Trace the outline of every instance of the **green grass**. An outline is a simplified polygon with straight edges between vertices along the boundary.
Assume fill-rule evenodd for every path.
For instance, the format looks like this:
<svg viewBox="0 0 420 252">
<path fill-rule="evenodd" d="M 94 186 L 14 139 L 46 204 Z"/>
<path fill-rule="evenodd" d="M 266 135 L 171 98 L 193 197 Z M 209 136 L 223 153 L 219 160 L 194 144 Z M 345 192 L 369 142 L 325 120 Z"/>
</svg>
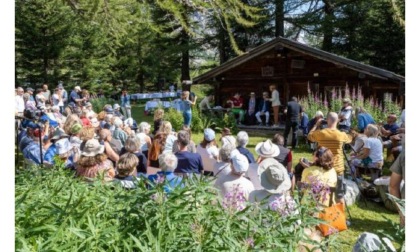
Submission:
<svg viewBox="0 0 420 252">
<path fill-rule="evenodd" d="M 359 201 L 356 205 L 349 206 L 349 210 L 353 220 L 348 230 L 344 231 L 339 234 L 338 240 L 342 245 L 342 251 L 351 251 L 359 235 L 364 232 L 378 233 L 379 230 L 383 230 L 389 234 L 393 233 L 392 227 L 386 218 L 391 220 L 396 223 L 399 223 L 399 215 L 388 210 L 382 204 L 368 201 L 366 206 L 363 201 Z M 247 133 L 250 135 L 249 142 L 247 147 L 253 154 L 256 158 L 255 146 L 260 142 L 272 138 L 273 134 L 267 135 L 260 135 L 256 136 L 250 131 Z M 153 116 L 145 116 L 143 112 L 144 108 L 144 105 L 133 106 L 133 113 L 134 119 L 138 122 L 146 121 L 153 124 Z M 312 159 L 312 155 L 309 151 L 307 147 L 301 145 L 297 149 L 293 151 L 293 166 L 296 165 L 301 157 Z M 192 139 L 196 144 L 202 141 L 203 134 L 193 134 Z M 389 174 L 389 169 L 388 171 L 389 164 L 385 164 L 384 174 Z M 401 244 L 394 242 L 394 245 L 398 250 L 401 246 Z M 217 134 L 216 139 L 220 139 L 221 135 Z"/>
</svg>

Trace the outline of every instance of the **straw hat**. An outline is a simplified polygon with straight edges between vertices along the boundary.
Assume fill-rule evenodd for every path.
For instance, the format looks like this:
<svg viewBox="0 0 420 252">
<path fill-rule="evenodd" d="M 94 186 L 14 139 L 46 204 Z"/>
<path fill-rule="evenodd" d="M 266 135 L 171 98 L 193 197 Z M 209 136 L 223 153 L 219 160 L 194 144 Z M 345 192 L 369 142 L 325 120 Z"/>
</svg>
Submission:
<svg viewBox="0 0 420 252">
<path fill-rule="evenodd" d="M 280 150 L 276 144 L 273 144 L 271 140 L 267 140 L 264 142 L 258 143 L 255 148 L 256 153 L 260 156 L 265 158 L 276 157 L 280 154 Z"/>
</svg>

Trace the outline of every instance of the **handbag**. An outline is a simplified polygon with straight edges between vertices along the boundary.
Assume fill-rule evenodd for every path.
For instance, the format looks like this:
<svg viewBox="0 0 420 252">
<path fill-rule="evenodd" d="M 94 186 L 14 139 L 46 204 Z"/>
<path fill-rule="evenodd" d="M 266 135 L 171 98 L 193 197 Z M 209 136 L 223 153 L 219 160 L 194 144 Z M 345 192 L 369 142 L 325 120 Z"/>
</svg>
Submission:
<svg viewBox="0 0 420 252">
<path fill-rule="evenodd" d="M 328 236 L 333 233 L 338 232 L 345 230 L 347 230 L 346 217 L 344 211 L 344 204 L 342 203 L 338 203 L 326 208 L 321 212 L 319 214 L 319 219 L 321 219 L 327 222 L 326 224 L 320 224 L 318 227 L 320 230 L 323 236 Z"/>
</svg>

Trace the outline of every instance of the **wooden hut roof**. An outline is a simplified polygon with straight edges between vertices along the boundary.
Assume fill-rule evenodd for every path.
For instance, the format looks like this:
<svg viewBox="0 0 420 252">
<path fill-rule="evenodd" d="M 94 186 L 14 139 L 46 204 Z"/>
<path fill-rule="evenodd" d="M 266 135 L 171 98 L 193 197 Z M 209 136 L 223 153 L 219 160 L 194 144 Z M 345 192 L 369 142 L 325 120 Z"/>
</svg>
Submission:
<svg viewBox="0 0 420 252">
<path fill-rule="evenodd" d="M 297 42 L 283 37 L 278 37 L 247 52 L 230 60 L 215 68 L 193 79 L 193 84 L 208 83 L 221 74 L 230 70 L 279 46 L 308 55 L 318 59 L 333 63 L 340 66 L 381 79 L 399 83 L 405 81 L 405 77 L 392 72 L 365 64 L 343 57 Z"/>
</svg>

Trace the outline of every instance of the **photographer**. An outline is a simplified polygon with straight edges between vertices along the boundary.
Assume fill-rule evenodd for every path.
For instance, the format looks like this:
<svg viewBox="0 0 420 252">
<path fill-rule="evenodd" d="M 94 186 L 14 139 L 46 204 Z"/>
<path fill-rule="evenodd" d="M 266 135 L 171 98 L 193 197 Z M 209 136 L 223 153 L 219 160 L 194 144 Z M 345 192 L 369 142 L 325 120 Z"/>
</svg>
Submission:
<svg viewBox="0 0 420 252">
<path fill-rule="evenodd" d="M 349 131 L 351 126 L 351 122 L 353 111 L 353 109 L 351 101 L 349 98 L 344 98 L 343 101 L 343 106 L 338 116 L 339 118 L 338 129 L 344 131 Z"/>
<path fill-rule="evenodd" d="M 351 143 L 351 136 L 347 135 L 346 133 L 342 132 L 337 129 L 337 124 L 339 120 L 336 112 L 330 112 L 327 117 L 327 122 L 326 120 L 327 127 L 321 130 L 322 124 L 326 122 L 322 119 L 319 119 L 315 125 L 310 131 L 308 135 L 308 140 L 313 142 L 317 142 L 319 146 L 322 146 L 330 149 L 334 156 L 334 162 L 333 167 L 335 168 L 338 175 L 343 175 L 345 169 L 343 160 L 344 156 L 342 148 L 344 143 Z"/>
</svg>

